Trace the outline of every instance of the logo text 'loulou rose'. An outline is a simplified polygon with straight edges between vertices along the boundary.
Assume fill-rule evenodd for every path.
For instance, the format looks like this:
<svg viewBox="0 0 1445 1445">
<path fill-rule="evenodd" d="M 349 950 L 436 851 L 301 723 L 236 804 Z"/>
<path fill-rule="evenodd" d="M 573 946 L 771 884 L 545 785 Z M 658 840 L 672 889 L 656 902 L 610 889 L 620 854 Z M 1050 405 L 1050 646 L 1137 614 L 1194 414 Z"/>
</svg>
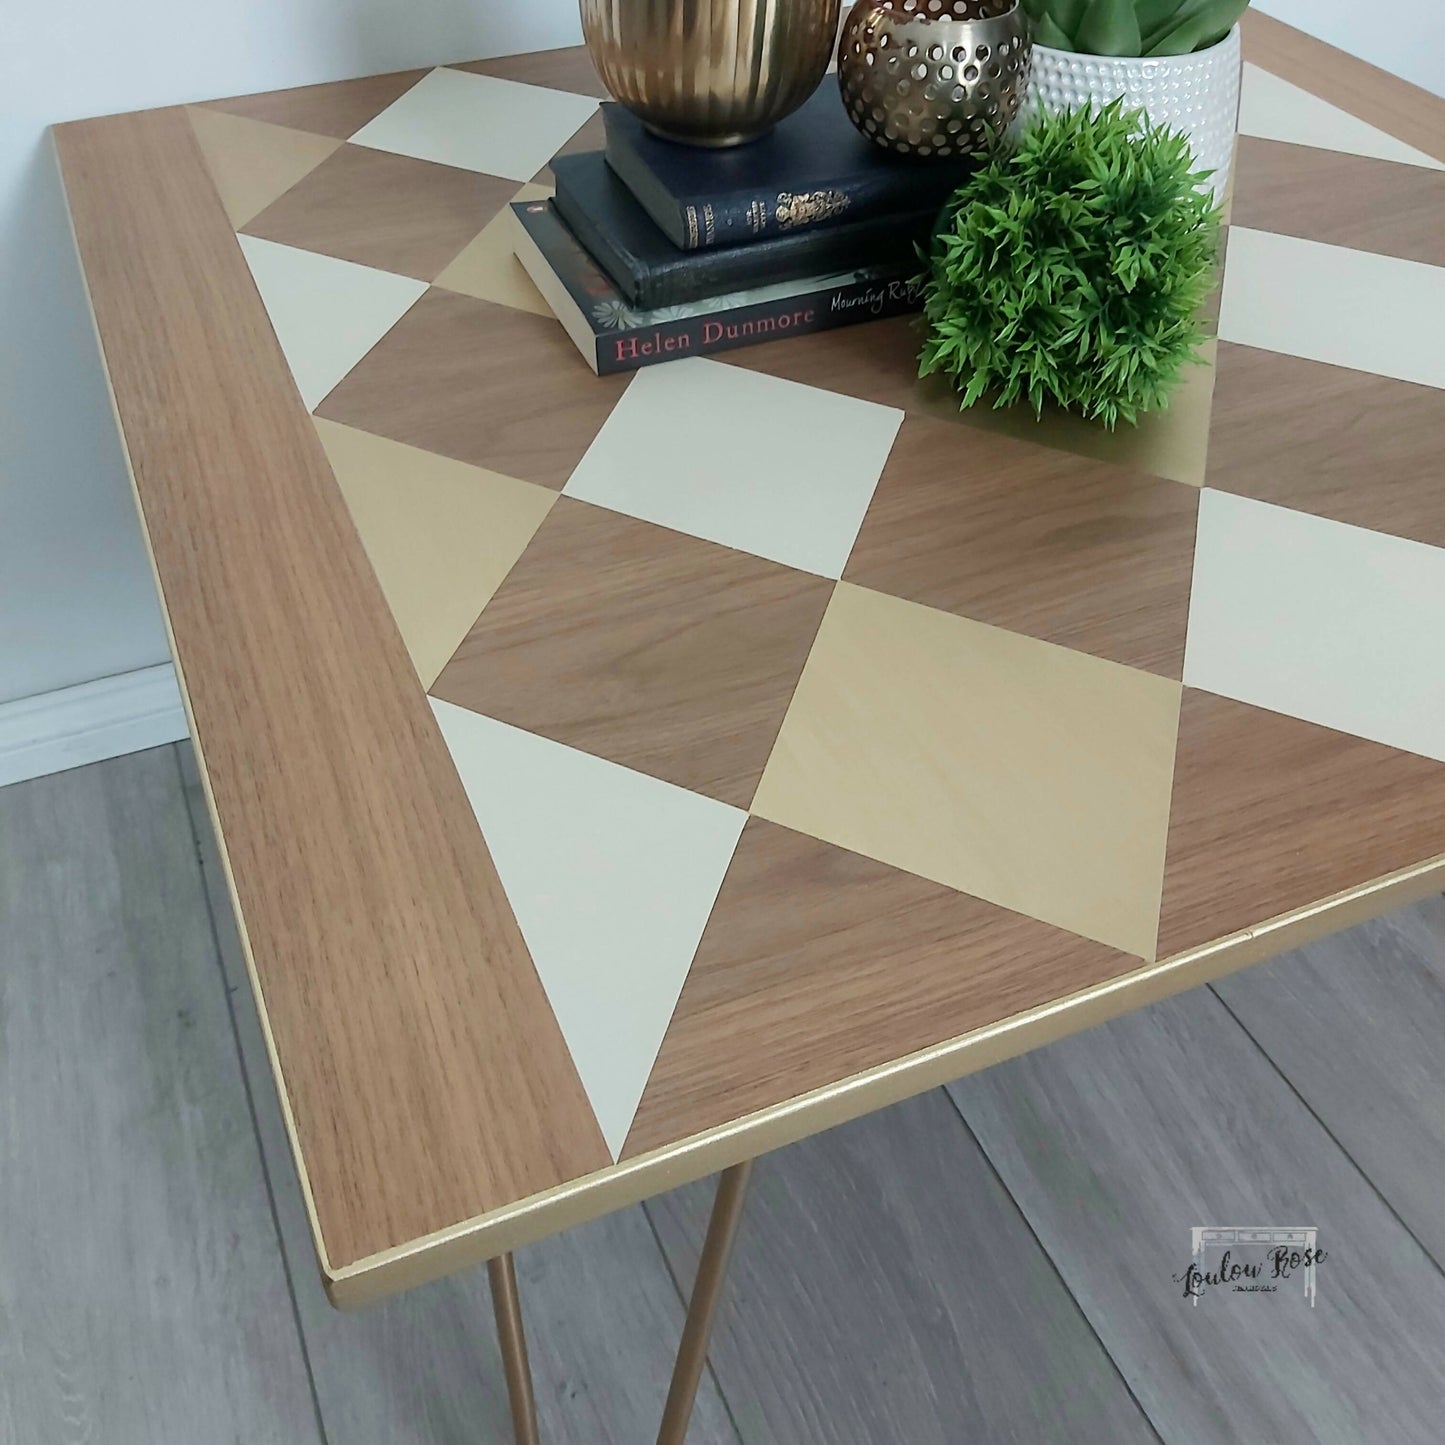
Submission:
<svg viewBox="0 0 1445 1445">
<path fill-rule="evenodd" d="M 1316 1270 L 1329 1256 L 1319 1247 L 1316 1227 L 1200 1227 L 1192 1230 L 1193 1258 L 1185 1271 L 1172 1277 L 1182 1288 L 1183 1297 L 1195 1305 L 1210 1289 L 1221 1288 L 1236 1293 L 1275 1293 L 1290 1280 L 1299 1281 L 1312 1308 L 1316 1297 Z"/>
</svg>

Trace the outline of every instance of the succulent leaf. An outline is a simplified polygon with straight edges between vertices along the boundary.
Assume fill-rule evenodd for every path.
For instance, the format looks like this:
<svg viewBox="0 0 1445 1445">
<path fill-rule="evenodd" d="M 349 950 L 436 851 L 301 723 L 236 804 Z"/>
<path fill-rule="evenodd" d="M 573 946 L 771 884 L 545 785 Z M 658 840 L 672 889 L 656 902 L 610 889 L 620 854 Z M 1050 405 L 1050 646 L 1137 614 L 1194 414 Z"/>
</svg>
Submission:
<svg viewBox="0 0 1445 1445">
<path fill-rule="evenodd" d="M 1088 7 L 1089 0 L 1047 0 L 1047 8 L 1062 31 L 1072 37 L 1076 37 L 1078 28 Z"/>
<path fill-rule="evenodd" d="M 1247 8 L 1248 0 L 1203 0 L 1199 4 L 1185 7 L 1187 14 L 1182 10 L 1175 25 L 1166 27 L 1147 41 L 1144 53 L 1151 56 L 1182 55 L 1214 45 L 1227 36 Z"/>
<path fill-rule="evenodd" d="M 1145 41 L 1172 20 L 1176 18 L 1181 7 L 1181 0 L 1135 0 L 1135 8 L 1141 34 Z M 1046 3 L 1046 0 L 1032 0 L 1036 4 Z"/>
<path fill-rule="evenodd" d="M 1059 50 L 1072 51 L 1076 48 L 1073 37 L 1061 29 L 1057 21 L 1047 11 L 1034 23 L 1033 36 L 1035 43 Z"/>
<path fill-rule="evenodd" d="M 1248 0 L 1021 0 L 1031 21 L 1035 42 L 1055 48 L 1110 56 L 1173 55 L 1206 48 L 1224 38 L 1248 6 Z"/>
<path fill-rule="evenodd" d="M 1136 56 L 1141 53 L 1142 38 L 1132 0 L 1091 0 L 1075 35 L 1080 49 L 1086 53 L 1108 56 Z"/>
</svg>

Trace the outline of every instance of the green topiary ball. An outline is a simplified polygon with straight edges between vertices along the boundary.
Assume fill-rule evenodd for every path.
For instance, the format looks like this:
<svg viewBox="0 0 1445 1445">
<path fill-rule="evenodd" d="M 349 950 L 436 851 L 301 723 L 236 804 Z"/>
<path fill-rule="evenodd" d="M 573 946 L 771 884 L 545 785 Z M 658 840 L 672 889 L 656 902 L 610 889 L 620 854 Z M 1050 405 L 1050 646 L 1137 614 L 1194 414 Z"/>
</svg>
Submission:
<svg viewBox="0 0 1445 1445">
<path fill-rule="evenodd" d="M 945 374 L 960 391 L 964 409 L 990 394 L 999 408 L 1025 400 L 1039 414 L 1047 401 L 1113 427 L 1163 405 L 1205 337 L 1200 308 L 1214 285 L 1221 213 L 1199 185 L 1187 139 L 1116 103 L 1034 118 L 1011 154 L 1000 152 L 966 182 L 944 208 L 931 244 L 925 284 L 926 339 L 920 359 L 920 375 Z"/>
</svg>

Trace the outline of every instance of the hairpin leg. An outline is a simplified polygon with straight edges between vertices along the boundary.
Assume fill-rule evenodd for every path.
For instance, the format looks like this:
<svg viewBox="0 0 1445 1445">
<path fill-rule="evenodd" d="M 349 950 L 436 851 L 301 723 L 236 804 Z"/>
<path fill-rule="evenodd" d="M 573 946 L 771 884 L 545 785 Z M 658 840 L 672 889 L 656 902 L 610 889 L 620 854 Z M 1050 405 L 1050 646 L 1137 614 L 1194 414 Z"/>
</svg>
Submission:
<svg viewBox="0 0 1445 1445">
<path fill-rule="evenodd" d="M 503 1360 L 516 1445 L 539 1445 L 540 1440 L 536 1408 L 513 1260 L 509 1252 L 487 1262 L 499 1343 Z"/>
<path fill-rule="evenodd" d="M 699 1382 L 706 1362 L 709 1337 L 726 1276 L 727 1267 L 745 1201 L 752 1165 L 750 1160 L 723 1171 L 717 1189 L 658 1438 L 658 1445 L 684 1445 Z"/>
</svg>

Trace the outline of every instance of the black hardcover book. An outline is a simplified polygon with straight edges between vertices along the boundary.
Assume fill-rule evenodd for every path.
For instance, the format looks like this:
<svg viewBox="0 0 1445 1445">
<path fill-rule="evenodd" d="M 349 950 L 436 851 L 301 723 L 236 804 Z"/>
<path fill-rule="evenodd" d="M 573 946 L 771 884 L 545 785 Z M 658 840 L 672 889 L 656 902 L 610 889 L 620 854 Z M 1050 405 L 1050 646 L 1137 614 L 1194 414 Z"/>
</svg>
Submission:
<svg viewBox="0 0 1445 1445">
<path fill-rule="evenodd" d="M 764 341 L 918 310 L 922 295 L 913 278 L 914 264 L 903 270 L 871 268 L 780 283 L 687 304 L 647 310 L 632 307 L 560 219 L 551 200 L 511 204 L 512 238 L 515 254 L 591 368 L 600 373 L 624 371 L 667 360 L 735 348 Z"/>
<path fill-rule="evenodd" d="M 878 217 L 822 229 L 785 234 L 750 245 L 689 252 L 676 247 L 656 226 L 598 152 L 557 157 L 552 165 L 556 183 L 555 205 L 563 220 L 632 305 L 647 308 L 675 305 L 762 285 L 845 270 L 875 267 L 922 269 L 914 248 L 927 238 L 937 208 L 896 216 Z"/>
<path fill-rule="evenodd" d="M 766 237 L 890 214 L 936 210 L 976 164 L 968 159 L 943 160 L 895 156 L 860 135 L 846 114 L 835 78 L 828 77 L 808 101 L 761 140 L 729 149 L 711 149 L 682 145 L 651 135 L 636 116 L 616 103 L 603 103 L 607 160 L 660 229 L 682 250 L 729 246 Z"/>
</svg>

